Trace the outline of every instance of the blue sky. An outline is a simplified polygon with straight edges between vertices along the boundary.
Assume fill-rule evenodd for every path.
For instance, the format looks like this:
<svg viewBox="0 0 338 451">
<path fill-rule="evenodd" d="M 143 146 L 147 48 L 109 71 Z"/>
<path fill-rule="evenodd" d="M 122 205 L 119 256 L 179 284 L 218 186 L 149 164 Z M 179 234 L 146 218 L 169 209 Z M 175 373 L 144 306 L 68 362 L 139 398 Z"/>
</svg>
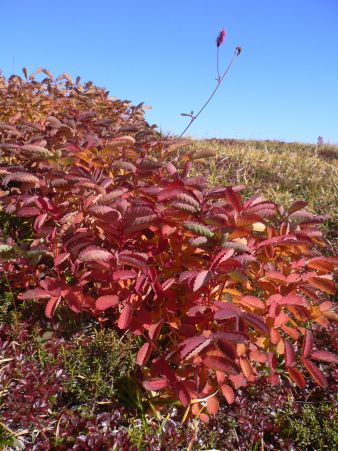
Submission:
<svg viewBox="0 0 338 451">
<path fill-rule="evenodd" d="M 190 129 L 189 135 L 202 138 L 251 138 L 314 142 L 320 134 L 326 142 L 338 143 L 338 0 L 134 0 L 125 1 L 105 0 L 60 0 L 53 2 L 34 0 L 10 0 L 2 3 L 0 25 L 0 67 L 6 75 L 20 72 L 25 65 L 30 72 L 42 65 L 57 75 L 65 71 L 74 76 L 78 75 L 108 89 L 112 96 L 152 105 L 152 110 L 146 113 L 147 120 L 158 125 L 164 131 L 180 133 L 188 121 L 180 113 L 198 110 L 215 86 L 216 66 L 216 52 L 215 39 L 221 27 L 227 29 L 228 35 L 220 53 L 221 68 L 225 66 L 237 45 L 242 45 L 243 51 L 212 102 Z"/>
</svg>

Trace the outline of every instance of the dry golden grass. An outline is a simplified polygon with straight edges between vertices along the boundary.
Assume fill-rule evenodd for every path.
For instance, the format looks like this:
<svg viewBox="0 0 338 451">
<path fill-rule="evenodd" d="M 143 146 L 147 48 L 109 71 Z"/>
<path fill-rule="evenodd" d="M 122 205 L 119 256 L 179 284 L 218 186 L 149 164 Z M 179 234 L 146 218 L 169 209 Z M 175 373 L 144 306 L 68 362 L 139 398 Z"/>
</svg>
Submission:
<svg viewBox="0 0 338 451">
<path fill-rule="evenodd" d="M 337 246 L 337 230 L 338 210 L 337 206 L 338 190 L 338 146 L 328 145 L 319 146 L 299 143 L 284 143 L 273 141 L 253 141 L 219 140 L 213 140 L 193 141 L 192 150 L 211 150 L 215 152 L 215 156 L 198 162 L 195 171 L 207 176 L 210 184 L 246 184 L 245 197 L 254 193 L 261 193 L 267 198 L 275 201 L 287 207 L 295 200 L 306 200 L 309 210 L 317 214 L 329 214 L 331 218 L 325 225 L 325 231 L 333 249 Z"/>
</svg>

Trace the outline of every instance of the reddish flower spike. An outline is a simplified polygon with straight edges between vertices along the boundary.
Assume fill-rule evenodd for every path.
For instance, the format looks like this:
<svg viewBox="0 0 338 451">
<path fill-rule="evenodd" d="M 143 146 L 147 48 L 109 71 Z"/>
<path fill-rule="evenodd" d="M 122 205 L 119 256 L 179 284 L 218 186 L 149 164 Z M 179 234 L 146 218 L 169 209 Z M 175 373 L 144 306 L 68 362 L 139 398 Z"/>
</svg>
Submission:
<svg viewBox="0 0 338 451">
<path fill-rule="evenodd" d="M 224 29 L 225 28 L 222 28 L 219 33 L 217 37 L 216 42 L 217 47 L 220 47 L 223 43 L 225 39 L 226 33 Z"/>
</svg>

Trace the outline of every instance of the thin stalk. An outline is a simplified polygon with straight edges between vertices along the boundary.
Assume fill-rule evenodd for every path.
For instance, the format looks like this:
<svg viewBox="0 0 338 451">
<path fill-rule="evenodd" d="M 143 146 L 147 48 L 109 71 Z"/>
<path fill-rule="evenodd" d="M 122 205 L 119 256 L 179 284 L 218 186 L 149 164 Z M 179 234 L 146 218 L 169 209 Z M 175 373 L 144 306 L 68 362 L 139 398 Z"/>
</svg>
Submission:
<svg viewBox="0 0 338 451">
<path fill-rule="evenodd" d="M 217 79 L 218 83 L 220 79 L 219 68 L 219 48 L 218 46 L 216 47 L 217 53 L 217 59 L 216 57 L 217 63 Z"/>
<path fill-rule="evenodd" d="M 180 139 L 186 132 L 190 127 L 192 124 L 199 116 L 209 103 L 212 99 L 217 91 L 222 82 L 230 69 L 234 61 L 241 51 L 240 47 L 236 47 L 236 49 L 233 56 L 223 74 L 218 80 L 216 86 L 209 97 L 208 98 L 203 105 L 196 115 L 192 116 L 190 122 L 179 136 L 178 139 Z M 218 52 L 217 55 L 218 57 Z M 218 63 L 218 58 L 217 61 Z"/>
</svg>

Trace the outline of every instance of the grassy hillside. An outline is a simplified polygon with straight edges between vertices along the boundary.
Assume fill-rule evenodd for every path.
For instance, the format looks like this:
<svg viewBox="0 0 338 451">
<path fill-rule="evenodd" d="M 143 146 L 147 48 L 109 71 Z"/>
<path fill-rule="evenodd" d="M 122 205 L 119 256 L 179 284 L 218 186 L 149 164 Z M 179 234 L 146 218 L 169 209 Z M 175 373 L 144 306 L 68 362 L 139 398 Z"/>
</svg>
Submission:
<svg viewBox="0 0 338 451">
<path fill-rule="evenodd" d="M 275 201 L 286 207 L 296 200 L 304 200 L 308 202 L 308 208 L 314 213 L 324 215 L 330 215 L 330 219 L 324 225 L 331 252 L 337 253 L 338 249 L 337 245 L 338 231 L 337 227 L 338 213 L 338 146 L 330 145 L 315 145 L 300 143 L 289 143 L 274 141 L 251 141 L 211 139 L 212 140 L 195 141 L 193 147 L 197 150 L 211 150 L 216 153 L 216 157 L 207 159 L 197 164 L 197 170 L 208 177 L 210 184 L 244 184 L 248 187 L 244 194 L 262 193 L 267 198 Z"/>
</svg>

